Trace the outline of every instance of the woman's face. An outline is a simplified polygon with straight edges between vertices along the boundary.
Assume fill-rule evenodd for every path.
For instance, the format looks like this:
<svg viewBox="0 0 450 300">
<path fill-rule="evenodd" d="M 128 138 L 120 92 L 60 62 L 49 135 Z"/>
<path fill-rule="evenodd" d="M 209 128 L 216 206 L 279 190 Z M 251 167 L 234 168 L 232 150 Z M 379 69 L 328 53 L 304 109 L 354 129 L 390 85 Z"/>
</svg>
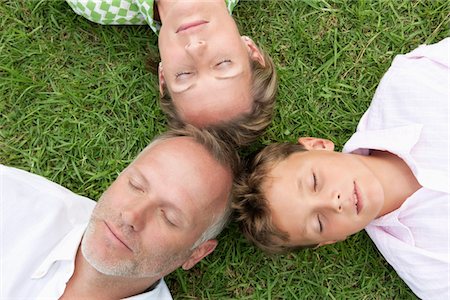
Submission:
<svg viewBox="0 0 450 300">
<path fill-rule="evenodd" d="M 159 36 L 159 47 L 161 56 L 160 85 L 166 85 L 179 115 L 184 122 L 200 127 L 229 120 L 251 110 L 253 102 L 251 95 L 251 80 L 250 59 L 262 59 L 258 49 L 248 37 L 241 37 L 234 20 L 230 16 L 223 0 L 209 2 L 199 1 L 175 2 L 167 12 Z"/>
</svg>

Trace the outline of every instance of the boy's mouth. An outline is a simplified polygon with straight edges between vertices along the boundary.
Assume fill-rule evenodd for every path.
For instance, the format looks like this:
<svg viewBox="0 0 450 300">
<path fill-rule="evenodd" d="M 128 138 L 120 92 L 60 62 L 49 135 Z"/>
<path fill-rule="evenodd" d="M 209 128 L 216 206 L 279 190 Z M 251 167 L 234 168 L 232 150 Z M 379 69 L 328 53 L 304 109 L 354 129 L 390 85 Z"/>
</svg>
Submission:
<svg viewBox="0 0 450 300">
<path fill-rule="evenodd" d="M 362 203 L 361 194 L 359 188 L 356 183 L 355 181 L 354 183 L 354 187 L 353 194 L 354 204 L 356 209 L 356 213 L 359 214 L 363 207 Z"/>
<path fill-rule="evenodd" d="M 190 23 L 183 24 L 177 29 L 176 33 L 177 33 L 188 30 L 189 29 L 203 25 L 209 23 L 209 22 L 203 20 L 199 20 L 199 21 L 190 22 Z"/>
</svg>

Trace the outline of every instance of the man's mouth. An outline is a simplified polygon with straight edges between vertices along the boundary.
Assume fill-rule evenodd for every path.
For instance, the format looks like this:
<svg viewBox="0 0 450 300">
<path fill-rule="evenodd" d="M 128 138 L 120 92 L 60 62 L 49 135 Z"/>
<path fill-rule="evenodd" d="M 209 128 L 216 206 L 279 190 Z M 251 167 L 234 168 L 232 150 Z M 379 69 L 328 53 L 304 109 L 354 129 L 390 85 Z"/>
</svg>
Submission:
<svg viewBox="0 0 450 300">
<path fill-rule="evenodd" d="M 191 22 L 184 24 L 183 24 L 177 29 L 176 33 L 177 33 L 191 29 L 195 27 L 203 25 L 209 23 L 208 21 L 200 20 L 198 21 Z"/>
<path fill-rule="evenodd" d="M 121 235 L 119 231 L 116 231 L 116 229 L 109 225 L 108 224 L 107 222 L 104 222 L 106 226 L 108 229 L 117 240 L 118 241 L 124 246 L 132 252 L 134 251 L 128 246 L 128 245 L 125 241 L 123 237 Z"/>
<path fill-rule="evenodd" d="M 361 193 L 357 184 L 354 182 L 353 198 L 355 207 L 356 209 L 356 213 L 359 214 L 363 207 L 362 199 L 361 197 Z"/>
</svg>

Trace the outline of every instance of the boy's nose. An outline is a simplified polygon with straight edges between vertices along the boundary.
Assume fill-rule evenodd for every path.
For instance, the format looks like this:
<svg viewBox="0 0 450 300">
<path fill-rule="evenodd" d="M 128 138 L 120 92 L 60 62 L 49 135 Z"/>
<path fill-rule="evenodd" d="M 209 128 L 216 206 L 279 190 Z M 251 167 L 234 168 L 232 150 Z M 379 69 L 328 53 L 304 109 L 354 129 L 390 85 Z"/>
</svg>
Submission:
<svg viewBox="0 0 450 300">
<path fill-rule="evenodd" d="M 341 194 L 338 192 L 333 192 L 331 196 L 331 202 L 330 200 L 331 209 L 338 213 L 342 212 L 343 210 L 343 201 Z"/>
<path fill-rule="evenodd" d="M 189 43 L 185 46 L 185 48 L 189 55 L 193 57 L 197 57 L 201 56 L 204 52 L 207 46 L 205 41 L 201 40 L 196 40 L 198 41 L 193 41 Z"/>
</svg>

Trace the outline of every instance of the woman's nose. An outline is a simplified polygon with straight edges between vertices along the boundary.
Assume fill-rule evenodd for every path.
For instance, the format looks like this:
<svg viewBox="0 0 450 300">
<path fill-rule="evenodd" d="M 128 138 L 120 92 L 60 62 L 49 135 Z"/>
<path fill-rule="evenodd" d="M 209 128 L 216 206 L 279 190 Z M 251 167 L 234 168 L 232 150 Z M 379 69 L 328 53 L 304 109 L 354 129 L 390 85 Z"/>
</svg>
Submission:
<svg viewBox="0 0 450 300">
<path fill-rule="evenodd" d="M 189 55 L 190 55 L 193 57 L 197 57 L 201 56 L 206 48 L 206 42 L 202 40 L 197 40 L 199 41 L 195 41 L 188 43 L 185 47 L 185 48 Z"/>
</svg>

